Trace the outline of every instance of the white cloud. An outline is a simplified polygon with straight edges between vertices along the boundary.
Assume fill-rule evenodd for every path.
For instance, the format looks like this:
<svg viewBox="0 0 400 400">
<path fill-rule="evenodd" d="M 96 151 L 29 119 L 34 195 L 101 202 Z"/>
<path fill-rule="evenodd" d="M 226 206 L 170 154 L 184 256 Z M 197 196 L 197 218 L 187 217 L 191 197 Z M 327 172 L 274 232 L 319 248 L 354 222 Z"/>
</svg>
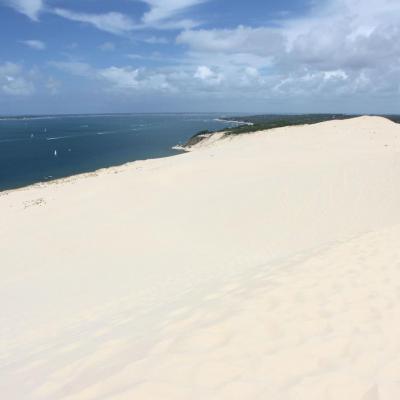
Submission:
<svg viewBox="0 0 400 400">
<path fill-rule="evenodd" d="M 45 50 L 46 48 L 46 47 L 45 43 L 39 40 L 24 40 L 20 42 L 31 48 L 35 50 Z"/>
<path fill-rule="evenodd" d="M 14 96 L 25 96 L 29 95 L 33 93 L 35 89 L 33 82 L 29 78 L 29 74 L 25 74 L 22 67 L 14 63 L 8 62 L 0 65 L 0 91 L 6 94 Z"/>
<path fill-rule="evenodd" d="M 219 73 L 212 71 L 209 67 L 205 66 L 199 66 L 195 72 L 194 77 L 208 84 L 213 85 L 218 85 L 222 82 L 223 78 L 223 75 Z"/>
<path fill-rule="evenodd" d="M 380 96 L 384 93 L 392 93 L 393 82 L 400 82 L 400 72 L 394 73 L 390 77 L 389 81 L 385 78 L 378 79 L 371 70 L 361 74 L 339 70 L 321 71 L 308 71 L 304 69 L 282 72 L 278 71 L 267 73 L 251 66 L 231 65 L 224 68 L 204 65 L 196 66 L 190 64 L 148 69 L 139 67 L 112 65 L 106 68 L 99 68 L 83 63 L 51 63 L 51 65 L 92 82 L 94 90 L 134 99 L 142 95 L 156 94 L 173 96 L 170 100 L 187 99 L 209 102 L 214 100 L 228 102 L 234 99 L 248 107 L 256 101 L 268 101 L 273 100 L 274 104 L 281 102 L 286 105 L 292 101 L 304 103 L 311 102 L 316 104 L 315 110 L 327 111 L 318 107 L 338 97 L 348 101 L 349 97 L 362 99 L 376 94 Z M 398 95 L 398 85 L 394 85 Z"/>
<path fill-rule="evenodd" d="M 59 8 L 57 8 L 52 10 L 53 13 L 59 16 L 70 20 L 89 24 L 101 30 L 114 34 L 120 35 L 128 32 L 135 28 L 135 25 L 131 18 L 121 13 L 115 12 L 110 12 L 102 14 L 95 14 L 75 12 Z"/>
<path fill-rule="evenodd" d="M 44 10 L 44 0 L 2 0 L 5 4 L 13 8 L 17 11 L 27 16 L 32 20 L 37 21 L 40 13 Z"/>
<path fill-rule="evenodd" d="M 97 75 L 101 78 L 103 78 L 110 83 L 116 88 L 125 89 L 130 89 L 138 87 L 138 81 L 137 79 L 139 74 L 139 70 L 128 67 L 124 67 L 122 68 L 113 66 L 108 68 L 100 70 Z"/>
<path fill-rule="evenodd" d="M 143 40 L 145 43 L 152 44 L 167 44 L 168 42 L 168 40 L 166 38 L 157 36 L 152 36 L 148 37 Z"/>
<path fill-rule="evenodd" d="M 150 10 L 144 14 L 142 19 L 145 24 L 152 25 L 158 22 L 167 20 L 180 14 L 189 8 L 204 2 L 208 0 L 141 0 L 150 6 Z"/>
<path fill-rule="evenodd" d="M 45 0 L 0 0 L 2 2 L 8 6 L 36 21 L 38 21 L 40 14 L 44 12 L 51 13 L 72 21 L 80 22 L 88 24 L 100 30 L 119 35 L 126 34 L 133 30 L 141 30 L 149 28 L 161 30 L 173 30 L 190 29 L 196 27 L 199 23 L 190 19 L 181 17 L 189 8 L 210 0 L 140 0 L 148 5 L 150 9 L 142 15 L 140 19 L 136 22 L 128 15 L 118 12 L 111 11 L 102 14 L 79 12 L 62 8 L 54 8 L 49 5 L 45 6 Z"/>
<path fill-rule="evenodd" d="M 88 24 L 100 30 L 117 35 L 125 35 L 134 30 L 145 30 L 150 28 L 160 30 L 173 30 L 190 29 L 196 27 L 198 23 L 190 19 L 169 19 L 157 21 L 152 19 L 148 20 L 145 18 L 146 14 L 144 15 L 142 20 L 136 23 L 128 15 L 118 12 L 111 12 L 100 14 L 76 12 L 66 9 L 57 8 L 49 10 L 49 12 L 69 20 Z"/>
<path fill-rule="evenodd" d="M 131 66 L 112 66 L 105 68 L 96 68 L 88 64 L 79 62 L 56 62 L 52 61 L 49 65 L 70 74 L 100 83 L 100 88 L 106 91 L 111 91 L 125 94 L 143 92 L 176 92 L 177 89 L 170 80 L 170 74 L 152 70 L 147 70 L 144 68 L 135 68 Z M 186 82 L 180 82 L 183 84 Z"/>
<path fill-rule="evenodd" d="M 67 72 L 95 82 L 96 87 L 127 93 L 135 93 L 148 91 L 171 92 L 184 96 L 218 96 L 228 98 L 238 95 L 262 99 L 309 98 L 362 96 L 366 94 L 392 97 L 398 100 L 400 76 L 400 2 L 391 0 L 327 0 L 317 2 L 309 14 L 300 18 L 279 19 L 274 25 L 262 27 L 240 26 L 228 29 L 194 29 L 196 23 L 187 18 L 191 7 L 201 4 L 202 0 L 141 0 L 150 7 L 136 22 L 127 15 L 119 13 L 90 14 L 47 8 L 45 12 L 53 12 L 61 17 L 84 23 L 113 34 L 124 35 L 136 30 L 147 30 L 139 40 L 153 44 L 164 44 L 168 40 L 153 33 L 155 29 L 184 29 L 175 40 L 180 49 L 186 49 L 185 53 L 177 59 L 165 58 L 165 53 L 147 55 L 133 54 L 126 56 L 132 59 L 133 66 L 112 65 L 101 69 L 82 62 L 57 62 L 52 65 Z M 139 66 L 150 61 L 157 61 L 162 67 L 146 69 Z M 41 3 L 36 12 L 30 11 L 30 18 L 35 19 L 44 8 Z M 104 50 L 112 50 L 114 46 L 110 41 L 99 46 Z M 11 83 L 3 78 L 2 85 Z M 8 75 L 15 80 L 18 76 Z M 28 82 L 29 78 L 19 75 Z"/>
<path fill-rule="evenodd" d="M 389 0 L 328 0 L 317 4 L 309 15 L 301 18 L 283 20 L 280 26 L 255 28 L 242 26 L 232 29 L 193 29 L 180 32 L 176 43 L 187 46 L 186 63 L 207 63 L 209 72 L 216 68 L 224 74 L 224 82 L 230 82 L 229 87 L 234 88 L 241 84 L 251 86 L 255 92 L 264 91 L 265 95 L 271 97 L 277 95 L 302 96 L 331 94 L 337 96 L 352 93 L 370 92 L 398 96 L 398 87 L 387 82 L 396 82 L 400 77 L 400 2 Z M 201 74 L 198 70 L 197 76 L 210 74 L 204 69 Z M 221 86 L 221 90 L 226 90 L 228 85 Z"/>
<path fill-rule="evenodd" d="M 188 45 L 192 51 L 219 53 L 249 53 L 264 56 L 271 56 L 284 50 L 285 39 L 281 31 L 276 29 L 268 28 L 253 28 L 240 26 L 234 29 L 191 30 L 183 31 L 177 38 L 177 43 Z"/>
<path fill-rule="evenodd" d="M 327 80 L 347 80 L 348 78 L 348 74 L 345 72 L 341 70 L 336 70 L 334 71 L 326 71 L 322 74 L 324 74 L 324 79 Z"/>
<path fill-rule="evenodd" d="M 146 69 L 142 69 L 129 67 L 121 67 L 111 66 L 111 67 L 103 69 L 97 71 L 96 75 L 96 79 L 104 82 L 108 85 L 104 88 L 120 93 L 130 94 L 135 94 L 138 92 L 172 92 L 176 90 L 173 85 L 169 81 L 168 77 L 166 74 L 154 71 L 147 71 Z"/>
<path fill-rule="evenodd" d="M 206 66 L 199 66 L 196 71 L 194 75 L 194 77 L 202 80 L 206 80 L 214 76 L 214 73 Z"/>
<path fill-rule="evenodd" d="M 34 91 L 34 87 L 33 83 L 28 81 L 21 77 L 13 78 L 15 77 L 7 77 L 8 81 L 7 83 L 2 86 L 2 88 L 3 92 L 10 95 L 19 96 L 24 96 L 32 94 Z"/>
</svg>

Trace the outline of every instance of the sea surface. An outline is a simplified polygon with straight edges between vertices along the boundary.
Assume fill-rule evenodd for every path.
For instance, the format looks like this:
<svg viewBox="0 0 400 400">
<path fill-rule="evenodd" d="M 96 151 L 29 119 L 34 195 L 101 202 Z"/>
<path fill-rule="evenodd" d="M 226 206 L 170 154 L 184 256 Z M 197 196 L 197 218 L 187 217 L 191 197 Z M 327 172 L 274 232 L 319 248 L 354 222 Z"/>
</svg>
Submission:
<svg viewBox="0 0 400 400">
<path fill-rule="evenodd" d="M 38 182 L 47 181 L 80 173 L 93 171 L 100 168 L 118 165 L 131 161 L 162 157 L 178 154 L 180 152 L 171 148 L 176 145 L 185 143 L 192 135 L 201 130 L 220 130 L 235 123 L 220 120 L 221 117 L 232 117 L 232 115 L 202 114 L 105 114 L 99 115 L 28 116 L 24 117 L 0 117 L 0 191 L 24 186 Z"/>
</svg>

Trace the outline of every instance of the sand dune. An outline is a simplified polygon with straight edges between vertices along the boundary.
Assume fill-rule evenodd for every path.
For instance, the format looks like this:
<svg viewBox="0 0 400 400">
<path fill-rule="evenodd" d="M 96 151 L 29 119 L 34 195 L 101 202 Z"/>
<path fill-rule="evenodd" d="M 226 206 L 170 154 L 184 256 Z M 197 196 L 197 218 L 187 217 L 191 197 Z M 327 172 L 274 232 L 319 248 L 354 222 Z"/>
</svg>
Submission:
<svg viewBox="0 0 400 400">
<path fill-rule="evenodd" d="M 1 305 L 0 392 L 3 399 L 119 400 L 124 399 L 330 399 L 390 400 L 400 398 L 400 126 L 377 116 L 298 127 L 282 128 L 271 131 L 203 142 L 190 153 L 164 159 L 143 161 L 74 178 L 0 194 L 0 296 Z"/>
</svg>

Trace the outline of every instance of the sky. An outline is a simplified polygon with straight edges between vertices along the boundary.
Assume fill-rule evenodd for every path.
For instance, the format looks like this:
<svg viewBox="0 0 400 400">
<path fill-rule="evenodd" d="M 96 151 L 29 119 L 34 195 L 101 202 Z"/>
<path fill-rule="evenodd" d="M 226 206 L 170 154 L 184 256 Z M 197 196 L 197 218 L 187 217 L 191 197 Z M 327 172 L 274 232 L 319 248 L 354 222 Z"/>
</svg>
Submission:
<svg viewBox="0 0 400 400">
<path fill-rule="evenodd" d="M 400 113 L 400 0 L 105 0 L 0 0 L 0 114 L 102 113 L 113 112 L 216 112 L 275 113 L 339 112 L 350 113 Z"/>
</svg>

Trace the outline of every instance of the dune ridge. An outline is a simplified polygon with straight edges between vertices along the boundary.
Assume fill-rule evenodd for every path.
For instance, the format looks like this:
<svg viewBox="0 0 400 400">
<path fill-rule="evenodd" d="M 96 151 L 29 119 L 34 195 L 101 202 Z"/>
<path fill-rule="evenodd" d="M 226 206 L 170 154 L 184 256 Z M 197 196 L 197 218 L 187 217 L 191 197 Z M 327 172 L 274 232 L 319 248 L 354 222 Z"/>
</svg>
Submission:
<svg viewBox="0 0 400 400">
<path fill-rule="evenodd" d="M 384 118 L 369 116 L 305 126 L 280 128 L 264 132 L 202 141 L 191 152 L 169 158 L 137 162 L 87 175 L 3 193 L 0 197 L 0 299 L 2 304 L 0 342 L 0 391 L 6 399 L 120 400 L 125 399 L 322 399 L 391 400 L 400 397 L 400 330 L 400 126 Z"/>
</svg>

